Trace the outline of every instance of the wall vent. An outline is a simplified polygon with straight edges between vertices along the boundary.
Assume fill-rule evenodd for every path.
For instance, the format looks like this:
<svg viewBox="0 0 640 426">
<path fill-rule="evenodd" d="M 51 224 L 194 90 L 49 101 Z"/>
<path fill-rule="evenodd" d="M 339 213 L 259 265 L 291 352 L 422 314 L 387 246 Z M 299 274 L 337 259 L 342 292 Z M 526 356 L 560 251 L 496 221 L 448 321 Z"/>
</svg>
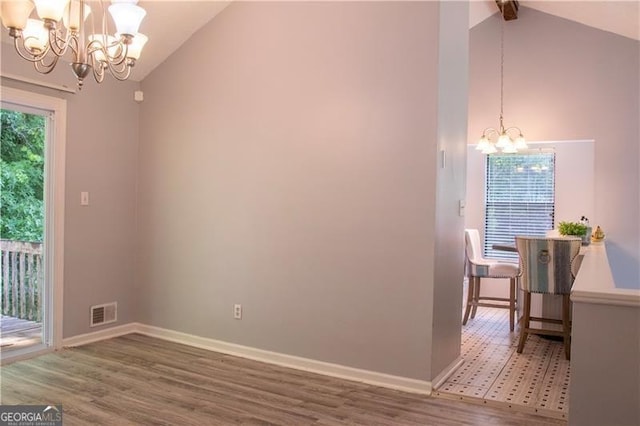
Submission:
<svg viewBox="0 0 640 426">
<path fill-rule="evenodd" d="M 117 302 L 107 303 L 109 304 L 95 305 L 91 307 L 91 311 L 90 326 L 92 327 L 106 324 L 114 322 L 117 320 Z"/>
</svg>

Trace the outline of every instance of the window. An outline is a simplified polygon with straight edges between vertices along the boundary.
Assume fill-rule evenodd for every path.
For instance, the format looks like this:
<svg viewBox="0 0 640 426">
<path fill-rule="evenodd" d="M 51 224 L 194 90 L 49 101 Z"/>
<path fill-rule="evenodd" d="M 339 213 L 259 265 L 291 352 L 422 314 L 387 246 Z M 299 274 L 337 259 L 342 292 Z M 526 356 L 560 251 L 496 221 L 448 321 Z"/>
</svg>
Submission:
<svg viewBox="0 0 640 426">
<path fill-rule="evenodd" d="M 517 254 L 493 249 L 493 244 L 514 244 L 514 235 L 545 236 L 547 230 L 553 229 L 555 208 L 555 154 L 551 151 L 528 154 L 493 154 L 486 157 L 485 238 L 484 245 L 486 257 L 513 260 L 518 260 Z"/>
</svg>

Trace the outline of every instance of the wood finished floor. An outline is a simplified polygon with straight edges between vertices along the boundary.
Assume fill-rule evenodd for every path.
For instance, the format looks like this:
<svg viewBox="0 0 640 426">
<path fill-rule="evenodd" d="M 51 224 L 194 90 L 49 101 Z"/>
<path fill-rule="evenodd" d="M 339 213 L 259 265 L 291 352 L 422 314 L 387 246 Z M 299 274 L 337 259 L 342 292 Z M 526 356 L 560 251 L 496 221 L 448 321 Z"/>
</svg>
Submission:
<svg viewBox="0 0 640 426">
<path fill-rule="evenodd" d="M 63 404 L 64 425 L 203 425 L 418 425 L 565 425 L 563 421 L 463 402 L 417 395 L 290 369 L 164 341 L 137 334 L 129 335 L 94 343 L 3 366 L 0 371 L 0 403 L 5 404 Z"/>
</svg>

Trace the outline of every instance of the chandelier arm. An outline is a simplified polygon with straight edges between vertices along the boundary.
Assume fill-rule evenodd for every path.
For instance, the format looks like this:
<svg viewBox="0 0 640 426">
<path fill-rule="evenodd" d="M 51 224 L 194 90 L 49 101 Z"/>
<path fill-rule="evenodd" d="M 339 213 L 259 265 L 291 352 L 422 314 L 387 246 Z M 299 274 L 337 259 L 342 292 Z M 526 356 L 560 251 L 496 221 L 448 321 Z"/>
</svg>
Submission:
<svg viewBox="0 0 640 426">
<path fill-rule="evenodd" d="M 106 49 L 102 49 L 102 44 L 97 40 L 92 40 L 85 46 L 86 54 L 87 58 L 92 58 L 92 62 L 95 55 L 95 52 L 100 51 L 104 52 L 102 53 L 106 55 Z"/>
<path fill-rule="evenodd" d="M 48 45 L 43 51 L 38 54 L 31 53 L 31 50 L 25 47 L 25 39 L 22 37 L 16 37 L 14 40 L 14 46 L 16 51 L 20 57 L 30 62 L 34 63 L 42 60 L 46 56 L 49 51 Z M 19 38 L 22 40 L 21 45 L 18 41 Z"/>
<path fill-rule="evenodd" d="M 483 130 L 482 136 L 489 138 L 490 136 L 495 135 L 493 134 L 499 135 L 499 134 L 498 130 L 492 127 L 488 127 Z"/>
<path fill-rule="evenodd" d="M 109 55 L 109 50 L 117 46 L 117 44 L 107 45 L 104 44 L 104 40 L 94 39 L 86 46 L 86 54 L 87 58 L 91 58 L 91 62 L 94 63 L 96 62 L 96 56 L 97 52 L 100 52 L 100 56 L 102 59 L 97 61 L 100 66 L 103 62 L 108 63 L 113 63 L 114 59 L 118 59 L 117 64 L 121 63 L 124 59 L 119 59 L 118 60 L 119 56 L 113 57 Z"/>
<path fill-rule="evenodd" d="M 120 62 L 126 61 L 127 60 L 127 56 L 128 54 L 130 41 L 125 42 L 124 40 L 121 40 L 120 45 L 121 43 L 121 49 L 122 59 Z"/>
<path fill-rule="evenodd" d="M 101 62 L 96 64 L 94 60 L 93 63 L 92 67 L 93 73 L 94 78 L 97 83 L 101 83 L 104 79 L 104 68 Z"/>
<path fill-rule="evenodd" d="M 521 129 L 515 126 L 513 126 L 504 130 L 505 133 L 507 133 L 515 130 L 518 134 L 519 135 L 523 134 L 522 133 Z"/>
<path fill-rule="evenodd" d="M 64 56 L 66 53 L 70 44 L 75 38 L 73 34 L 68 34 L 62 37 L 58 30 L 54 27 L 49 29 L 49 33 L 48 44 L 52 52 L 57 56 Z"/>
<path fill-rule="evenodd" d="M 111 45 L 108 45 L 108 41 L 109 40 L 105 39 L 105 58 L 107 59 L 107 63 L 110 73 L 114 69 L 112 65 L 116 65 L 117 66 L 124 62 L 126 58 L 126 52 L 123 48 L 124 43 L 121 37 L 121 40 L 118 40 Z M 107 11 L 105 8 L 102 0 L 99 1 L 102 12 L 101 33 L 104 34 L 111 34 L 108 27 Z M 113 57 L 108 54 L 110 47 L 117 47 L 117 54 Z"/>
<path fill-rule="evenodd" d="M 118 68 L 110 63 L 108 63 L 108 68 L 113 77 L 120 81 L 124 81 L 128 79 L 130 75 L 132 66 L 128 61 L 124 63 L 122 68 Z"/>
<path fill-rule="evenodd" d="M 107 58 L 103 61 L 104 67 L 108 69 L 110 73 L 122 73 L 125 71 L 126 65 L 125 61 L 126 57 L 123 53 L 122 47 L 120 43 L 115 43 L 109 47 L 112 49 L 117 46 L 118 52 L 117 56 L 108 56 L 109 46 L 102 51 L 107 54 L 103 57 Z"/>
<path fill-rule="evenodd" d="M 70 48 L 73 54 L 74 60 L 76 60 L 79 56 L 78 40 L 77 37 L 73 37 L 68 44 L 67 48 Z"/>
<path fill-rule="evenodd" d="M 118 46 L 117 54 L 113 57 L 107 56 L 106 57 L 111 59 L 110 64 L 118 66 L 126 60 L 128 52 L 128 44 L 130 43 L 130 39 L 125 37 L 124 35 L 120 35 L 120 39 L 113 43 L 113 47 Z M 102 23 L 102 34 L 109 34 L 113 33 L 109 30 L 109 21 L 107 18 L 107 12 L 104 7 L 103 0 L 100 0 L 100 4 L 102 9 L 103 16 Z"/>
<path fill-rule="evenodd" d="M 118 80 L 123 81 L 129 78 L 131 65 L 127 59 L 126 54 L 128 51 L 126 45 L 123 49 L 123 43 L 121 41 L 105 46 L 103 41 L 96 39 L 87 44 L 87 55 L 91 60 L 95 80 L 102 83 L 106 69 Z M 116 47 L 119 54 L 113 57 L 109 55 L 109 50 L 113 50 Z M 101 52 L 102 60 L 96 60 L 96 52 Z"/>
<path fill-rule="evenodd" d="M 57 64 L 58 61 L 60 57 L 54 55 L 51 62 L 47 65 L 44 61 L 45 58 L 37 62 L 34 62 L 34 67 L 39 73 L 43 74 L 47 74 L 51 73 Z"/>
<path fill-rule="evenodd" d="M 118 45 L 118 53 L 115 57 L 107 56 L 110 67 L 113 66 L 119 66 L 125 62 L 127 58 L 126 56 L 128 52 L 128 46 L 121 41 L 114 43 L 113 47 L 114 46 Z"/>
</svg>

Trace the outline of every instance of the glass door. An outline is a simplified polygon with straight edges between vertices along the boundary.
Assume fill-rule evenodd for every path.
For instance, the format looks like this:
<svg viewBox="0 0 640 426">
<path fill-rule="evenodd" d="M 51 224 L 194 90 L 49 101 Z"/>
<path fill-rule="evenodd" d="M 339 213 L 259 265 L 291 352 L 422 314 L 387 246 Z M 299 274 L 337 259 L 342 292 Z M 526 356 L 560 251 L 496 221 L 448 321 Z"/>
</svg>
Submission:
<svg viewBox="0 0 640 426">
<path fill-rule="evenodd" d="M 58 131 L 62 125 L 56 121 L 65 118 L 66 101 L 3 87 L 0 114 L 1 129 L 0 136 L 0 353 L 2 360 L 34 353 L 61 346 L 61 293 L 60 285 L 54 285 L 62 275 L 61 265 L 62 244 L 55 244 L 63 229 L 56 229 L 62 212 L 57 212 L 64 200 L 56 186 L 62 181 L 56 172 L 56 145 L 64 134 Z"/>
</svg>

